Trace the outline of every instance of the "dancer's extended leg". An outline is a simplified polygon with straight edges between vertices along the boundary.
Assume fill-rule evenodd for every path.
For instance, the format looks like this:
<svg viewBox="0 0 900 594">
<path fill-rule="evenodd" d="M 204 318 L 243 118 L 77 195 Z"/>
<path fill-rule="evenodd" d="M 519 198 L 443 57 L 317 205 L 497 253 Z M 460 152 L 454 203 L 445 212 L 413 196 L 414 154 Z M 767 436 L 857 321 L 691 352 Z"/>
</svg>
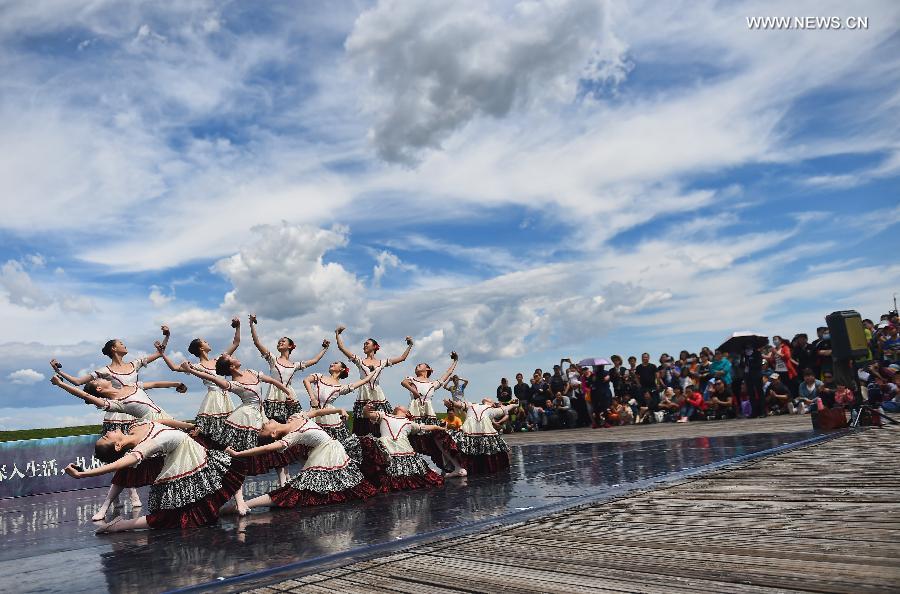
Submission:
<svg viewBox="0 0 900 594">
<path fill-rule="evenodd" d="M 111 505 L 116 502 L 123 488 L 123 487 L 113 484 L 112 483 L 109 490 L 106 498 L 100 508 L 91 518 L 94 521 L 100 521 L 104 520 Z"/>
</svg>

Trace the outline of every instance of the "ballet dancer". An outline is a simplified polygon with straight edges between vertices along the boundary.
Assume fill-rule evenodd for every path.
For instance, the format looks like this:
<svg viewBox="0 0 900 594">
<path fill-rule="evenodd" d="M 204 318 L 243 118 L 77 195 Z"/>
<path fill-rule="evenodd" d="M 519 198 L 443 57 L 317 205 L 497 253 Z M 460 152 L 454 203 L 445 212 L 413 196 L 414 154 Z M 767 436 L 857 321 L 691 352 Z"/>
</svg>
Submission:
<svg viewBox="0 0 900 594">
<path fill-rule="evenodd" d="M 55 358 L 50 361 L 54 373 L 74 385 L 83 385 L 95 379 L 106 379 L 118 386 L 136 385 L 139 380 L 139 373 L 142 368 L 147 366 L 159 357 L 158 353 L 153 353 L 147 356 L 127 362 L 123 361 L 128 352 L 127 347 L 120 339 L 109 339 L 100 351 L 110 359 L 110 363 L 95 370 L 83 376 L 77 377 L 64 372 L 60 363 Z M 127 414 L 111 410 L 106 412 L 103 419 L 101 433 L 116 429 L 126 432 L 135 418 Z M 137 488 L 129 488 L 129 498 L 133 508 L 140 508 L 142 504 Z M 170 330 L 166 325 L 162 325 L 163 344 L 167 345 L 170 335 Z"/>
<path fill-rule="evenodd" d="M 304 379 L 304 385 L 310 400 L 310 408 L 314 410 L 330 407 L 339 396 L 347 394 L 370 382 L 375 375 L 375 370 L 359 380 L 349 384 L 341 384 L 340 379 L 346 379 L 349 374 L 349 368 L 345 363 L 338 361 L 329 365 L 329 376 L 319 373 L 311 374 Z M 352 459 L 360 464 L 362 457 L 362 452 L 358 436 L 349 432 L 344 419 L 336 414 L 330 414 L 319 417 L 317 424 L 333 438 L 340 442 Z"/>
<path fill-rule="evenodd" d="M 162 381 L 156 382 L 139 382 L 134 386 L 117 387 L 109 380 L 97 379 L 87 382 L 82 390 L 64 382 L 62 378 L 55 375 L 50 381 L 54 385 L 102 410 L 126 414 L 137 420 L 152 421 L 178 429 L 192 430 L 193 425 L 176 420 L 155 404 L 145 390 L 160 388 L 173 388 L 182 393 L 186 391 L 186 386 L 177 382 Z M 139 469 L 124 469 L 114 474 L 106 499 L 92 517 L 94 521 L 103 520 L 111 507 L 113 507 L 123 489 L 134 489 L 151 484 L 161 469 L 161 460 L 155 460 L 144 465 Z"/>
<path fill-rule="evenodd" d="M 234 460 L 223 452 L 206 449 L 184 432 L 150 421 L 136 421 L 126 435 L 117 429 L 107 433 L 98 440 L 94 455 L 105 464 L 97 468 L 84 470 L 70 463 L 64 470 L 68 475 L 78 479 L 116 472 L 144 464 L 155 456 L 162 460 L 161 469 L 152 484 L 148 503 L 149 514 L 130 520 L 119 516 L 97 528 L 97 534 L 151 528 L 193 528 L 217 522 L 219 510 L 232 496 L 239 497 L 244 478 L 243 461 Z"/>
<path fill-rule="evenodd" d="M 300 473 L 280 488 L 245 502 L 247 508 L 270 506 L 285 508 L 331 504 L 372 497 L 378 493 L 377 489 L 362 476 L 357 462 L 351 459 L 342 445 L 319 426 L 314 419 L 327 415 L 338 415 L 345 420 L 348 415 L 344 409 L 332 408 L 324 408 L 307 412 L 301 411 L 291 416 L 286 424 L 271 420 L 266 423 L 260 433 L 260 441 L 271 441 L 264 445 L 238 452 L 228 448 L 225 453 L 237 457 L 251 457 L 274 452 L 282 452 L 291 447 L 302 445 L 309 449 L 309 455 Z M 230 507 L 222 511 L 236 511 L 236 507 Z"/>
<path fill-rule="evenodd" d="M 403 354 L 397 357 L 381 359 L 375 358 L 380 346 L 375 339 L 369 338 L 363 342 L 363 351 L 364 357 L 361 358 L 347 349 L 342 340 L 341 335 L 346 328 L 342 325 L 337 327 L 335 331 L 336 343 L 341 352 L 358 368 L 361 378 L 374 373 L 374 378 L 360 388 L 354 405 L 353 414 L 354 421 L 353 432 L 358 436 L 371 434 L 377 431 L 378 426 L 369 422 L 363 411 L 366 404 L 371 403 L 374 409 L 388 413 L 392 412 L 392 407 L 387 400 L 383 390 L 379 384 L 380 375 L 384 368 L 398 364 L 406 360 L 414 344 L 411 336 L 405 338 L 407 347 Z"/>
<path fill-rule="evenodd" d="M 479 404 L 452 400 L 443 400 L 446 406 L 465 413 L 465 420 L 459 430 L 451 430 L 435 435 L 443 453 L 445 463 L 460 464 L 471 475 L 491 474 L 510 467 L 509 448 L 499 431 L 508 416 L 509 411 L 518 407 L 514 404 L 503 406 L 485 397 Z M 447 459 L 446 453 L 451 453 L 451 459 Z"/>
<path fill-rule="evenodd" d="M 417 489 L 443 485 L 443 478 L 428 467 L 427 461 L 416 452 L 410 440 L 410 436 L 425 432 L 444 432 L 441 427 L 434 425 L 424 425 L 413 422 L 407 409 L 401 406 L 395 407 L 391 413 L 385 413 L 369 406 L 363 411 L 371 422 L 379 424 L 381 437 L 365 436 L 361 439 L 364 453 L 362 467 L 363 475 L 383 492 Z M 464 476 L 463 472 L 453 476 Z"/>
<path fill-rule="evenodd" d="M 235 407 L 230 395 L 219 388 L 215 383 L 204 380 L 203 384 L 207 390 L 206 395 L 202 401 L 195 419 L 196 435 L 208 444 L 214 444 L 222 441 L 225 419 L 234 411 Z M 207 341 L 202 338 L 194 338 L 189 344 L 187 352 L 198 358 L 198 362 L 189 362 L 192 368 L 202 372 L 214 374 L 216 360 L 209 357 L 211 349 Z M 224 353 L 231 356 L 240 345 L 240 318 L 234 317 L 231 321 L 231 325 L 234 330 L 233 341 Z M 165 354 L 165 347 L 161 352 L 157 346 L 157 351 L 161 353 L 166 364 L 172 371 L 181 372 L 180 366 L 176 366 Z"/>
<path fill-rule="evenodd" d="M 213 449 L 223 449 L 229 446 L 238 452 L 258 446 L 259 433 L 267 419 L 262 408 L 261 384 L 266 383 L 274 385 L 283 391 L 287 391 L 285 386 L 278 380 L 265 375 L 257 371 L 242 369 L 240 361 L 232 355 L 222 354 L 216 361 L 216 375 L 197 370 L 187 362 L 182 363 L 180 370 L 216 384 L 220 389 L 234 393 L 240 398 L 242 404 L 236 408 L 226 420 L 221 442 L 210 444 Z M 293 448 L 281 454 L 274 454 L 253 458 L 245 470 L 248 476 L 260 475 L 289 464 L 302 458 L 306 453 L 298 448 Z M 228 376 L 233 379 L 228 381 L 219 376 Z M 238 507 L 242 509 L 242 502 Z"/>
<path fill-rule="evenodd" d="M 157 353 L 153 353 L 145 357 L 126 362 L 124 358 L 128 352 L 127 347 L 120 339 L 111 339 L 104 344 L 101 352 L 110 359 L 110 363 L 93 371 L 86 375 L 79 377 L 74 376 L 62 371 L 62 365 L 54 358 L 50 362 L 55 374 L 60 376 L 72 384 L 77 385 L 83 385 L 94 379 L 106 379 L 120 386 L 133 385 L 137 384 L 141 368 L 145 367 L 161 356 Z M 127 414 L 111 411 L 105 415 L 102 432 L 117 428 L 127 431 L 128 426 L 135 420 Z M 162 325 L 161 329 L 163 336 L 163 344 L 167 346 L 170 335 L 169 327 Z"/>
<path fill-rule="evenodd" d="M 287 336 L 280 338 L 276 346 L 279 356 L 275 356 L 260 342 L 257 332 L 257 318 L 255 314 L 250 314 L 249 319 L 252 339 L 262 357 L 270 365 L 270 375 L 277 378 L 291 390 L 287 394 L 274 386 L 270 386 L 263 404 L 267 418 L 286 424 L 288 418 L 301 409 L 291 383 L 296 372 L 306 369 L 318 363 L 324 355 L 331 344 L 327 339 L 323 339 L 321 351 L 310 360 L 296 362 L 291 360 L 290 356 L 295 347 L 294 341 Z"/>
<path fill-rule="evenodd" d="M 434 370 L 426 363 L 418 363 L 415 368 L 415 376 L 410 376 L 404 379 L 400 384 L 410 392 L 412 398 L 408 408 L 415 422 L 423 424 L 437 425 L 438 421 L 432 403 L 432 399 L 437 390 L 444 386 L 454 371 L 458 363 L 458 356 L 456 352 L 452 352 L 450 356 L 452 361 L 448 369 L 439 380 L 429 380 Z"/>
</svg>

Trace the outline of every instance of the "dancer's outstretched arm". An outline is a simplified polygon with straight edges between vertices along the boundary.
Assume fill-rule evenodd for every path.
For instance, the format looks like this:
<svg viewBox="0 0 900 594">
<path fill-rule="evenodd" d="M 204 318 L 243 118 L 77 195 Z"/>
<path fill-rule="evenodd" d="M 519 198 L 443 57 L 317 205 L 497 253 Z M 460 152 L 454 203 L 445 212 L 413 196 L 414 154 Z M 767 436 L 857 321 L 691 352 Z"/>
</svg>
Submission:
<svg viewBox="0 0 900 594">
<path fill-rule="evenodd" d="M 259 376 L 259 380 L 266 383 L 273 385 L 286 394 L 291 394 L 290 389 L 278 380 L 260 373 Z"/>
<path fill-rule="evenodd" d="M 311 359 L 301 362 L 303 368 L 307 368 L 312 366 L 318 363 L 327 351 L 330 345 L 330 341 L 323 339 L 322 344 L 322 350 L 315 356 Z"/>
<path fill-rule="evenodd" d="M 178 393 L 187 393 L 187 387 L 183 382 L 169 381 L 152 381 L 150 382 L 142 382 L 143 389 L 148 390 L 148 389 L 167 388 L 175 388 Z"/>
<path fill-rule="evenodd" d="M 405 339 L 407 346 L 403 354 L 397 357 L 389 359 L 390 365 L 395 365 L 405 361 L 409 355 L 413 346 L 414 342 L 411 336 L 406 336 Z"/>
<path fill-rule="evenodd" d="M 175 365 L 173 361 L 166 355 L 165 351 L 165 347 L 162 342 L 156 341 L 154 345 L 164 362 L 171 371 L 180 372 L 184 372 L 180 367 Z"/>
<path fill-rule="evenodd" d="M 365 377 L 353 383 L 349 384 L 350 390 L 355 390 L 364 385 L 370 381 L 375 377 L 375 372 L 369 374 Z"/>
<path fill-rule="evenodd" d="M 452 361 L 446 372 L 443 375 L 440 380 L 442 384 L 445 384 L 453 373 L 458 363 L 458 355 L 454 350 L 450 356 Z"/>
<path fill-rule="evenodd" d="M 57 374 L 50 379 L 52 384 L 59 387 L 73 395 L 85 401 L 86 403 L 91 404 L 100 408 L 106 408 L 107 399 L 94 396 L 82 390 L 64 382 Z"/>
<path fill-rule="evenodd" d="M 206 380 L 217 385 L 220 389 L 225 390 L 231 389 L 231 383 L 219 376 L 199 371 L 194 369 L 189 362 L 185 361 L 180 366 L 181 371 L 195 376 L 203 380 Z"/>
<path fill-rule="evenodd" d="M 231 322 L 231 326 L 235 329 L 233 340 L 230 346 L 225 350 L 225 354 L 232 355 L 236 351 L 240 344 L 241 339 L 240 336 L 240 320 L 238 317 L 234 317 Z"/>
<path fill-rule="evenodd" d="M 74 464 L 70 464 L 63 470 L 70 476 L 77 479 L 103 475 L 111 473 L 133 466 L 136 460 L 134 456 L 129 456 L 130 452 L 119 459 L 111 463 L 103 465 L 99 467 L 83 470 L 76 469 Z"/>
<path fill-rule="evenodd" d="M 333 414 L 339 414 L 343 419 L 347 419 L 349 416 L 346 410 L 342 408 L 328 407 L 327 408 L 311 410 L 305 413 L 308 418 L 313 418 L 326 415 Z"/>
<path fill-rule="evenodd" d="M 153 421 L 153 422 L 171 427 L 177 429 L 185 431 L 191 431 L 196 427 L 195 424 L 174 419 L 157 419 Z"/>
<path fill-rule="evenodd" d="M 170 337 L 170 331 L 168 326 L 164 325 L 160 328 L 164 337 L 162 342 L 160 343 L 157 341 L 154 345 L 157 351 L 145 358 L 145 363 L 148 364 L 154 361 L 160 357 L 167 347 L 168 342 Z M 161 351 L 157 344 L 162 346 Z"/>
<path fill-rule="evenodd" d="M 93 376 L 89 374 L 83 376 L 77 377 L 62 371 L 62 365 L 54 357 L 50 362 L 52 368 L 55 374 L 61 377 L 67 381 L 75 385 L 83 385 L 92 380 Z"/>
<path fill-rule="evenodd" d="M 256 314 L 249 314 L 249 325 L 250 325 L 252 341 L 264 359 L 268 360 L 271 354 L 269 350 L 261 343 L 257 333 L 257 326 L 258 324 Z"/>
<path fill-rule="evenodd" d="M 352 360 L 357 356 L 348 350 L 344 344 L 341 337 L 342 332 L 346 329 L 347 326 L 341 325 L 336 328 L 335 333 L 336 343 L 340 351 L 347 357 Z"/>
<path fill-rule="evenodd" d="M 278 440 L 265 445 L 238 451 L 234 450 L 232 447 L 228 447 L 223 451 L 231 457 L 243 458 L 244 457 L 255 457 L 266 453 L 279 451 L 283 448 L 283 444 Z"/>
</svg>

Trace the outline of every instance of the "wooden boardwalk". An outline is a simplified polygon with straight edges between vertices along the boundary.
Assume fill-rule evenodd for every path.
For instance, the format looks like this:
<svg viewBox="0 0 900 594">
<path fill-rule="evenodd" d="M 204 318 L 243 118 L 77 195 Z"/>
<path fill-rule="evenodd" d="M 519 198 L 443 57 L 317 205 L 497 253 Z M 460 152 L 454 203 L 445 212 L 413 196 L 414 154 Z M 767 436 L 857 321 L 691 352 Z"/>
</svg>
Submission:
<svg viewBox="0 0 900 594">
<path fill-rule="evenodd" d="M 615 443 L 654 440 L 703 437 L 719 437 L 760 433 L 786 433 L 812 430 L 811 418 L 806 415 L 784 415 L 758 419 L 740 419 L 683 423 L 661 423 L 646 425 L 636 425 L 597 429 L 586 428 L 505 434 L 504 439 L 511 445 L 534 445 L 611 442 Z"/>
<path fill-rule="evenodd" d="M 900 429 L 872 429 L 751 462 L 661 488 L 602 503 L 560 512 L 535 520 L 417 546 L 378 558 L 306 575 L 298 575 L 251 591 L 261 594 L 280 592 L 327 593 L 403 592 L 408 593 L 456 592 L 573 593 L 614 592 L 767 592 L 790 591 L 839 592 L 900 592 Z"/>
</svg>

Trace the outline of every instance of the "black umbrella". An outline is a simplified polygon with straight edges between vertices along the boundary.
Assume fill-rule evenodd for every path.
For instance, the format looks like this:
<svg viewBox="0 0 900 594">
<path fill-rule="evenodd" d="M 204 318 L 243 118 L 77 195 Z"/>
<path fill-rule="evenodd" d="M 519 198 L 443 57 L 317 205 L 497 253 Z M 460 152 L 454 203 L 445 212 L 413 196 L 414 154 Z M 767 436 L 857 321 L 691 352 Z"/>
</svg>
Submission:
<svg viewBox="0 0 900 594">
<path fill-rule="evenodd" d="M 741 332 L 734 332 L 719 346 L 718 350 L 727 353 L 743 352 L 747 348 L 755 348 L 765 346 L 769 341 L 768 337 L 752 332 L 745 331 Z"/>
</svg>

